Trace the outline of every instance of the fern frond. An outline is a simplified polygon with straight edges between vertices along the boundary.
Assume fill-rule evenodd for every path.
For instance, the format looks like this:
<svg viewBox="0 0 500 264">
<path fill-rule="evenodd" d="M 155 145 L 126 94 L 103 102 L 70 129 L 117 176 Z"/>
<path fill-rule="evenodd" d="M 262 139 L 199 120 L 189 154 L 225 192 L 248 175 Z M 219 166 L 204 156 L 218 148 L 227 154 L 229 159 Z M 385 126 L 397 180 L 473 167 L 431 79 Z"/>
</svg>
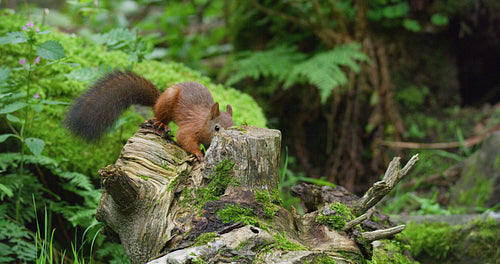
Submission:
<svg viewBox="0 0 500 264">
<path fill-rule="evenodd" d="M 257 80 L 262 77 L 269 78 L 273 78 L 280 82 L 284 83 L 284 87 L 290 87 L 298 83 L 307 83 L 316 86 L 319 90 L 323 104 L 331 94 L 334 89 L 347 84 L 348 79 L 345 73 L 345 68 L 349 68 L 357 73 L 361 70 L 360 63 L 369 61 L 369 57 L 361 51 L 361 44 L 357 43 L 351 43 L 337 46 L 333 49 L 325 52 L 318 53 L 307 59 L 305 54 L 297 52 L 295 48 L 283 46 L 279 46 L 270 50 L 254 52 L 248 52 L 241 55 L 242 59 L 236 59 L 237 71 L 225 84 L 231 85 L 248 77 Z"/>
<path fill-rule="evenodd" d="M 250 77 L 253 79 L 257 80 L 262 77 L 270 77 L 275 78 L 282 82 L 286 81 L 289 77 L 291 67 L 306 58 L 305 54 L 297 52 L 295 48 L 284 46 L 279 46 L 270 50 L 262 51 L 241 53 L 240 55 L 241 59 L 236 60 L 237 72 L 227 80 L 226 85 L 232 85 L 245 78 Z"/>
<path fill-rule="evenodd" d="M 324 103 L 331 94 L 334 89 L 347 84 L 348 83 L 348 79 L 342 67 L 346 67 L 351 69 L 356 72 L 360 72 L 360 67 L 359 63 L 370 59 L 361 51 L 361 45 L 357 43 L 337 46 L 332 50 L 325 52 L 319 53 L 307 60 L 293 67 L 290 77 L 285 83 L 285 87 L 289 87 L 298 82 L 305 82 L 315 85 L 319 90 L 322 103 Z"/>
<path fill-rule="evenodd" d="M 74 172 L 60 172 L 62 173 L 58 173 L 59 177 L 69 180 L 69 184 L 74 187 L 78 187 L 85 190 L 90 191 L 94 190 L 94 188 L 90 181 L 89 177 L 86 175 L 80 173 Z"/>
</svg>

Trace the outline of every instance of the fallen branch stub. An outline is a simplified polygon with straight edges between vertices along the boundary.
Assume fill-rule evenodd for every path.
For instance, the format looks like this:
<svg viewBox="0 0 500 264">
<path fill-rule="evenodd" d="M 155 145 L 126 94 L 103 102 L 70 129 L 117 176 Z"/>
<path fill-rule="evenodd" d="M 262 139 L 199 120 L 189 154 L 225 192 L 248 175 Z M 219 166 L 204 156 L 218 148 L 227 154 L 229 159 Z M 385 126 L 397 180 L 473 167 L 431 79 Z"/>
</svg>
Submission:
<svg viewBox="0 0 500 264">
<path fill-rule="evenodd" d="M 357 216 L 361 215 L 374 206 L 392 190 L 397 184 L 408 172 L 418 160 L 418 153 L 409 160 L 405 167 L 400 170 L 399 168 L 400 164 L 400 158 L 396 157 L 391 161 L 382 180 L 375 183 L 373 185 L 364 195 L 363 197 L 356 202 L 353 208 L 353 214 Z"/>
<path fill-rule="evenodd" d="M 313 205 L 318 209 L 301 216 L 280 207 L 278 193 L 278 168 L 281 137 L 280 131 L 250 127 L 229 130 L 221 130 L 214 138 L 205 156 L 204 163 L 196 162 L 172 141 L 167 140 L 148 128 L 142 128 L 128 141 L 116 163 L 100 170 L 103 183 L 103 194 L 95 217 L 106 225 L 106 234 L 116 237 L 122 244 L 132 263 L 187 263 L 196 259 L 214 263 L 239 259 L 238 263 L 250 263 L 259 260 L 263 263 L 302 262 L 319 262 L 326 260 L 334 260 L 338 263 L 352 263 L 371 256 L 370 250 L 365 250 L 365 241 L 384 236 L 378 233 L 360 233 L 360 229 L 356 227 L 363 219 L 355 219 L 349 212 L 353 202 L 348 202 L 349 220 L 337 230 L 317 220 L 322 213 L 325 219 L 338 212 L 329 209 L 319 210 L 319 205 Z M 388 230 L 393 233 L 401 231 Z M 328 207 L 328 203 L 321 206 Z"/>
</svg>

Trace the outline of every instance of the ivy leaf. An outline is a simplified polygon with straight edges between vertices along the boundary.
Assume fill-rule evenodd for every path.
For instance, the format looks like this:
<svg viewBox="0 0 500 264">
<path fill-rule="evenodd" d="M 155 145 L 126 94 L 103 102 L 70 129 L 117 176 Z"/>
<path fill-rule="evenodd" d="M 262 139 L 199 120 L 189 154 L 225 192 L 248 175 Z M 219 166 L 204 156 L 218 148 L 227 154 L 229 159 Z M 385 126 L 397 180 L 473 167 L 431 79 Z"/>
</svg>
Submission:
<svg viewBox="0 0 500 264">
<path fill-rule="evenodd" d="M 45 143 L 43 140 L 36 138 L 27 138 L 25 141 L 25 142 L 27 146 L 34 155 L 39 156 L 43 150 L 45 145 Z"/>
<path fill-rule="evenodd" d="M 66 57 L 64 50 L 64 49 L 60 43 L 56 41 L 47 41 L 37 46 L 37 55 L 43 58 L 50 60 L 56 60 L 61 59 Z"/>
</svg>

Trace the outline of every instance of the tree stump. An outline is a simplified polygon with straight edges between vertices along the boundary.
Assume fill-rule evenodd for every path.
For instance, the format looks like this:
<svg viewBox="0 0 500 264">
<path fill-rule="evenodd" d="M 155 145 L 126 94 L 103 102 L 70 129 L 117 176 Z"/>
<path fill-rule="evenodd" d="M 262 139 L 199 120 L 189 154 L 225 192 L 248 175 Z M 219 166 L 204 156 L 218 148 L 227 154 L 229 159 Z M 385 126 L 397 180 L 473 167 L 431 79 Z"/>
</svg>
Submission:
<svg viewBox="0 0 500 264">
<path fill-rule="evenodd" d="M 359 226 L 368 217 L 365 213 L 379 197 L 372 199 L 365 198 L 346 206 L 339 203 L 325 203 L 322 207 L 301 216 L 294 211 L 290 212 L 280 206 L 278 173 L 281 136 L 280 131 L 253 127 L 235 128 L 218 132 L 201 163 L 186 153 L 174 142 L 159 135 L 147 126 L 140 129 L 125 145 L 117 162 L 99 171 L 103 185 L 103 194 L 95 217 L 105 224 L 104 233 L 119 240 L 132 263 L 189 263 L 193 261 L 246 263 L 310 263 L 333 260 L 337 263 L 352 263 L 371 257 L 370 242 L 377 239 L 388 237 L 402 231 L 404 226 L 361 233 Z M 402 177 L 407 171 L 398 171 L 396 166 L 400 160 L 395 160 L 387 177 Z M 391 184 L 398 181 L 390 180 Z"/>
</svg>

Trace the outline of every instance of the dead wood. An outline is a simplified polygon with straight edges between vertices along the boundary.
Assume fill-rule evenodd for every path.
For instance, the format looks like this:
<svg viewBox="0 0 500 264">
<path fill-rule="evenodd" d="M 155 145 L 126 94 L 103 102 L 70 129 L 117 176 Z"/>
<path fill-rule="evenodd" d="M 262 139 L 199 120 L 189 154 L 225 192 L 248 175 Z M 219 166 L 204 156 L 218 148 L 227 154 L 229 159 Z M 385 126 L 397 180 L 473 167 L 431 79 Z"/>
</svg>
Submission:
<svg viewBox="0 0 500 264">
<path fill-rule="evenodd" d="M 105 224 L 105 233 L 118 239 L 122 244 L 132 263 L 187 263 L 200 259 L 209 263 L 230 262 L 237 258 L 237 263 L 251 263 L 314 262 L 325 258 L 334 260 L 338 263 L 353 263 L 371 257 L 371 247 L 369 241 L 390 236 L 402 230 L 383 227 L 384 232 L 362 233 L 358 227 L 361 222 L 364 230 L 375 231 L 380 228 L 368 227 L 370 213 L 356 219 L 349 219 L 351 213 L 346 213 L 345 225 L 337 229 L 328 223 L 320 220 L 338 216 L 340 211 L 331 209 L 336 196 L 332 188 L 313 191 L 321 197 L 321 201 L 311 202 L 310 212 L 302 216 L 293 211 L 289 212 L 280 206 L 278 176 L 281 136 L 280 131 L 251 127 L 223 130 L 215 136 L 205 156 L 204 163 L 196 161 L 173 142 L 160 136 L 149 128 L 142 128 L 128 141 L 116 163 L 100 170 L 104 191 L 95 217 Z M 346 193 L 348 208 L 358 204 L 358 198 Z M 306 194 L 315 189 L 305 186 L 295 189 L 296 194 Z"/>
<path fill-rule="evenodd" d="M 353 209 L 353 214 L 357 216 L 361 215 L 374 206 L 392 190 L 396 185 L 409 171 L 412 167 L 418 160 L 418 154 L 413 156 L 403 168 L 399 170 L 400 162 L 400 157 L 395 157 L 390 163 L 382 180 L 375 183 L 373 185 L 365 194 L 360 200 L 356 201 L 355 205 Z"/>
</svg>

